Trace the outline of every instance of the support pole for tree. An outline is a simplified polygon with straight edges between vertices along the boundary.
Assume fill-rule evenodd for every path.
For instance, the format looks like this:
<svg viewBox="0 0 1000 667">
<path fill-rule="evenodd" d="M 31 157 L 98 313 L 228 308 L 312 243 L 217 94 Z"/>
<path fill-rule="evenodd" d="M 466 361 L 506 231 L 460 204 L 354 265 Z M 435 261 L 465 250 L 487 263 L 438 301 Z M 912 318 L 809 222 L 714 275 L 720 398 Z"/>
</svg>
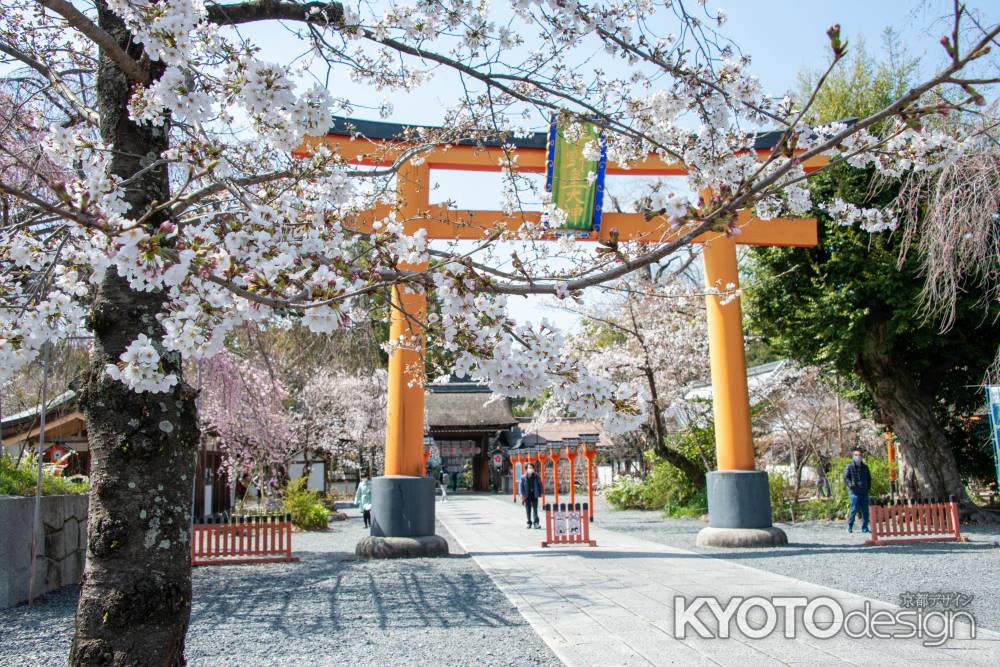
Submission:
<svg viewBox="0 0 1000 667">
<path fill-rule="evenodd" d="M 36 575 L 39 540 L 39 534 L 41 530 L 41 522 L 40 511 L 43 474 L 43 458 L 44 454 L 47 401 L 49 354 L 49 345 L 47 341 L 43 346 L 42 353 L 42 370 L 43 378 L 39 425 L 39 435 L 36 458 L 37 467 L 35 495 L 33 513 L 33 524 L 31 548 L 31 558 L 29 570 L 28 604 L 29 608 L 33 602 L 34 584 Z"/>
</svg>

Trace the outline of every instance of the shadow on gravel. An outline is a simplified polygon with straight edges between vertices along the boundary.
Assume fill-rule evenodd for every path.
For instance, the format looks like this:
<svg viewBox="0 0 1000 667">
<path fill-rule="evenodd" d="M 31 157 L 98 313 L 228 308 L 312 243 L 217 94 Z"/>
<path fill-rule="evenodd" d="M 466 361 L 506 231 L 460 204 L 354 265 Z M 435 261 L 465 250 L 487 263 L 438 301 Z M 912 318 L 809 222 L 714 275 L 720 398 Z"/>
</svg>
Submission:
<svg viewBox="0 0 1000 667">
<path fill-rule="evenodd" d="M 410 559 L 370 561 L 356 559 L 353 553 L 344 551 L 295 551 L 301 560 L 297 563 L 250 568 L 235 566 L 217 568 L 213 581 L 197 581 L 191 620 L 192 626 L 224 619 L 226 627 L 240 635 L 250 631 L 277 632 L 290 637 L 316 632 L 356 629 L 360 625 L 387 630 L 405 628 L 508 627 L 512 619 L 497 611 L 496 593 L 489 579 L 476 570 L 457 571 L 446 563 L 461 559 L 471 563 L 466 554 L 446 559 Z"/>
</svg>

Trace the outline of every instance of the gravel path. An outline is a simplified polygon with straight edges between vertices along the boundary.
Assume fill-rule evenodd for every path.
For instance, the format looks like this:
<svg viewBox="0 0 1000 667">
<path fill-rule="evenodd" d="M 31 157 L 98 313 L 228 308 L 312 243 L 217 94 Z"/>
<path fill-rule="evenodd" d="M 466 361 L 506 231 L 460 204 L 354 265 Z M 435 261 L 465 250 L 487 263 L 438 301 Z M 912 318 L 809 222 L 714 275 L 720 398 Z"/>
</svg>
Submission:
<svg viewBox="0 0 1000 667">
<path fill-rule="evenodd" d="M 559 661 L 472 559 L 439 526 L 439 534 L 448 537 L 453 557 L 396 561 L 355 561 L 353 547 L 365 533 L 356 510 L 348 509 L 349 521 L 333 524 L 330 532 L 296 534 L 292 540 L 300 563 L 196 568 L 194 576 L 194 601 L 186 651 L 190 665 L 210 667 L 273 665 L 560 665 Z M 31 610 L 24 606 L 0 610 L 0 666 L 64 665 L 72 633 L 72 618 L 78 592 L 73 586 L 40 598 Z"/>
<path fill-rule="evenodd" d="M 931 543 L 866 548 L 861 532 L 849 534 L 844 523 L 810 522 L 776 525 L 786 531 L 790 545 L 780 548 L 720 550 L 699 548 L 695 544 L 696 534 L 706 524 L 696 520 L 666 519 L 656 511 L 615 511 L 602 499 L 595 499 L 596 521 L 600 526 L 652 541 L 737 562 L 745 565 L 899 605 L 901 593 L 952 592 L 975 596 L 969 607 L 981 628 L 1000 629 L 1000 527 L 962 527 L 962 534 L 970 539 L 969 544 Z"/>
</svg>

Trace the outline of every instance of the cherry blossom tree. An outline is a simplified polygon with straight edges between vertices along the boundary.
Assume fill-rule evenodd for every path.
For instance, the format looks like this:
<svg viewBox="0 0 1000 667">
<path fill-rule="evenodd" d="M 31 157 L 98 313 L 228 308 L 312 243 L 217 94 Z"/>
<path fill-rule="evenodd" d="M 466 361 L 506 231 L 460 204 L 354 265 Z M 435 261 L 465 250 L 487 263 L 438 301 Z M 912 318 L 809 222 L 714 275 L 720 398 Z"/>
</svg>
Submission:
<svg viewBox="0 0 1000 667">
<path fill-rule="evenodd" d="M 223 470 L 231 484 L 248 473 L 261 490 L 272 489 L 277 483 L 297 445 L 292 417 L 284 406 L 289 394 L 281 382 L 253 363 L 225 350 L 201 362 L 202 386 L 198 403 L 199 426 L 203 434 L 216 436 L 223 455 Z"/>
<path fill-rule="evenodd" d="M 326 458 L 334 468 L 377 474 L 383 469 L 384 462 L 387 374 L 382 368 L 371 372 L 350 374 L 341 370 L 319 369 L 306 385 L 298 398 L 298 422 L 299 442 Z"/>
<path fill-rule="evenodd" d="M 667 438 L 670 427 L 668 412 L 685 408 L 684 395 L 692 382 L 708 376 L 708 351 L 703 290 L 694 289 L 672 275 L 661 281 L 641 280 L 610 287 L 615 295 L 610 302 L 583 309 L 570 309 L 582 316 L 584 324 L 582 333 L 568 340 L 568 355 L 580 359 L 582 366 L 596 377 L 606 377 L 612 381 L 640 387 L 645 405 L 643 426 L 637 432 L 618 435 L 618 439 L 638 447 L 640 453 L 648 448 L 699 483 L 703 477 L 703 468 L 684 454 L 668 447 Z M 554 409 L 548 405 L 542 412 Z"/>
<path fill-rule="evenodd" d="M 515 0 L 500 10 L 480 0 L 430 0 L 378 9 L 323 1 L 249 0 L 225 3 L 190 0 L 7 0 L 0 8 L 0 53 L 16 71 L 3 79 L 21 112 L 0 128 L 0 153 L 24 173 L 0 176 L 4 216 L 0 240 L 0 383 L 35 357 L 43 345 L 85 331 L 95 336 L 83 402 L 94 459 L 87 571 L 78 609 L 70 663 L 182 663 L 191 592 L 187 532 L 197 432 L 194 393 L 181 376 L 182 360 L 211 359 L 237 325 L 269 326 L 295 320 L 315 332 L 335 331 L 366 315 L 365 300 L 397 284 L 416 290 L 434 287 L 442 308 L 432 326 L 457 354 L 457 367 L 508 396 L 537 396 L 548 388 L 573 411 L 621 432 L 643 423 L 639 390 L 590 373 L 564 355 L 564 336 L 554 328 L 516 324 L 505 312 L 509 295 L 571 296 L 664 259 L 709 228 L 734 233 L 737 209 L 753 208 L 760 217 L 805 213 L 810 207 L 803 162 L 821 155 L 894 173 L 941 169 L 956 160 L 977 138 L 932 129 L 924 120 L 978 103 L 995 77 L 962 76 L 968 66 L 986 55 L 1000 27 L 966 19 L 965 7 L 957 5 L 952 32 L 941 40 L 946 57 L 939 71 L 865 119 L 813 128 L 802 123 L 812 99 L 777 99 L 764 92 L 744 56 L 717 31 L 725 16 L 670 0 L 613 1 L 601 4 Z M 555 271 L 544 261 L 543 227 L 528 224 L 511 237 L 525 243 L 517 261 L 498 255 L 503 233 L 488 234 L 475 250 L 429 248 L 423 233 L 405 234 L 403 215 L 391 214 L 363 234 L 352 223 L 387 192 L 396 171 L 434 144 L 507 139 L 528 131 L 551 112 L 564 114 L 566 137 L 583 137 L 574 119 L 597 119 L 606 127 L 608 158 L 624 165 L 654 154 L 685 167 L 690 191 L 713 190 L 711 198 L 671 200 L 649 214 L 669 240 L 640 248 L 611 241 L 597 252 L 577 246 L 572 270 Z M 441 129 L 411 133 L 418 145 L 375 170 L 356 170 L 323 146 L 300 159 L 290 153 L 309 135 L 324 134 L 331 112 L 353 112 L 351 99 L 337 98 L 336 82 L 346 77 L 389 93 L 417 88 L 434 76 L 447 81 L 456 94 L 441 110 Z M 295 26 L 303 51 L 272 63 L 236 28 L 263 20 Z M 833 212 L 842 222 L 876 228 L 894 223 L 893 216 L 833 203 Z M 518 211 L 524 189 L 510 158 L 502 207 Z M 782 132 L 775 149 L 762 160 L 751 150 L 756 130 L 765 126 Z M 43 169 L 9 140 L 29 133 L 54 169 Z M 839 25 L 827 33 L 834 69 L 848 48 Z M 898 129 L 875 136 L 868 129 L 891 119 Z M 548 202 L 542 217 L 556 222 L 562 214 Z M 603 53 L 609 67 L 594 67 L 594 53 Z M 424 272 L 405 268 L 428 260 Z"/>
<path fill-rule="evenodd" d="M 829 469 L 831 459 L 845 454 L 847 449 L 857 446 L 870 453 L 880 445 L 879 429 L 873 421 L 864 417 L 854 404 L 839 397 L 832 378 L 823 374 L 820 368 L 813 366 L 799 366 L 790 364 L 776 374 L 773 380 L 754 387 L 749 398 L 760 407 L 753 426 L 761 435 L 757 437 L 758 443 L 766 444 L 771 462 L 787 460 L 790 467 L 792 486 L 791 518 L 794 522 L 801 489 L 803 467 L 811 461 L 816 464 L 822 477 L 835 476 L 843 472 Z"/>
</svg>

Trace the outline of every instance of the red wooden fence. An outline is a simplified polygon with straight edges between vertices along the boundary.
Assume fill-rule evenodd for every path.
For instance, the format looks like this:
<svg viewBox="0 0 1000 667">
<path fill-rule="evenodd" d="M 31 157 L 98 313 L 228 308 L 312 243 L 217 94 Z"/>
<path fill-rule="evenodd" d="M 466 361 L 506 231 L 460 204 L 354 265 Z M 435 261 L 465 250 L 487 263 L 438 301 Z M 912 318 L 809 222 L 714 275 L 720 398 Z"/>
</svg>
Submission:
<svg viewBox="0 0 1000 667">
<path fill-rule="evenodd" d="M 192 546 L 192 566 L 223 565 L 298 561 L 297 557 L 292 556 L 292 525 L 290 515 L 230 517 L 221 521 L 210 521 L 193 525 Z"/>
<path fill-rule="evenodd" d="M 571 505 L 563 504 L 544 504 L 546 531 L 546 539 L 541 542 L 541 546 L 583 544 L 590 546 L 597 546 L 597 542 L 590 539 L 589 530 L 589 512 L 587 503 Z"/>
<path fill-rule="evenodd" d="M 960 535 L 958 504 L 952 496 L 946 501 L 938 499 L 923 499 L 889 502 L 878 502 L 871 505 L 870 520 L 871 538 L 865 542 L 869 545 L 915 543 L 938 541 L 967 541 Z"/>
</svg>

